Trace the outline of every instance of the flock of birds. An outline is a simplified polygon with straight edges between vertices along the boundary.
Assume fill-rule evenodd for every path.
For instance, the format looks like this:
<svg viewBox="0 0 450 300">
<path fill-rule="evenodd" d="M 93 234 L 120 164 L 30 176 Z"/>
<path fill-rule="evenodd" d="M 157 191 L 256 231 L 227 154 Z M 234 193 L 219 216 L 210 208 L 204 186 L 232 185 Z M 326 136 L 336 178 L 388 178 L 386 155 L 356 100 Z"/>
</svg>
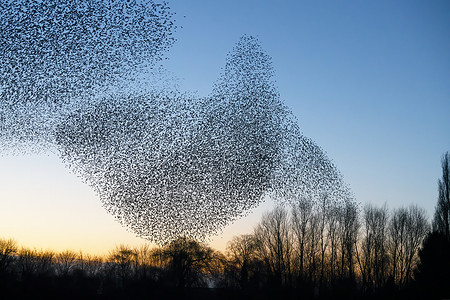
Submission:
<svg viewBox="0 0 450 300">
<path fill-rule="evenodd" d="M 302 135 L 294 116 L 282 102 L 274 85 L 271 58 L 263 52 L 257 39 L 249 36 L 242 37 L 227 57 L 225 67 L 208 97 L 201 98 L 172 90 L 125 92 L 127 85 L 133 85 L 134 79 L 154 67 L 174 41 L 171 33 L 176 29 L 169 7 L 148 1 L 72 1 L 57 0 L 53 1 L 21 0 L 0 3 L 0 108 L 0 146 L 3 151 L 24 152 L 54 149 L 69 168 L 84 179 L 98 194 L 105 208 L 122 224 L 140 236 L 162 245 L 181 235 L 204 240 L 260 204 L 269 195 L 280 202 L 295 204 L 298 199 L 327 197 L 335 201 L 351 199 L 351 194 L 335 166 L 312 140 Z"/>
</svg>

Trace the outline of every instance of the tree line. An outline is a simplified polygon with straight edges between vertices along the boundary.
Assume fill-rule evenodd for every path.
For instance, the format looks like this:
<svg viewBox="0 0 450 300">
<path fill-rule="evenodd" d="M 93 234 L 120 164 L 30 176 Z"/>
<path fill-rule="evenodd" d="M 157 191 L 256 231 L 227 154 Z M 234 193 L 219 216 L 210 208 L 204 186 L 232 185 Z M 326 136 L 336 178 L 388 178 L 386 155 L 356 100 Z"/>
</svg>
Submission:
<svg viewBox="0 0 450 300">
<path fill-rule="evenodd" d="M 423 209 L 413 205 L 390 210 L 385 206 L 366 205 L 362 209 L 355 202 L 348 200 L 337 203 L 324 195 L 319 199 L 299 199 L 295 205 L 277 207 L 264 215 L 251 234 L 236 236 L 228 243 L 226 251 L 222 253 L 199 241 L 184 237 L 180 237 L 161 247 L 152 247 L 145 245 L 135 248 L 119 245 L 104 257 L 93 256 L 68 250 L 58 253 L 21 248 L 13 239 L 0 239 L 0 287 L 3 293 L 22 298 L 38 295 L 47 298 L 54 296 L 77 299 L 83 297 L 102 299 L 187 298 L 219 299 L 236 298 L 269 298 L 273 297 L 319 299 L 344 298 L 441 298 L 450 296 L 450 242 L 449 223 L 450 209 L 449 186 L 450 155 L 447 151 L 442 160 L 443 175 L 438 184 L 439 196 L 433 221 L 429 222 Z"/>
</svg>

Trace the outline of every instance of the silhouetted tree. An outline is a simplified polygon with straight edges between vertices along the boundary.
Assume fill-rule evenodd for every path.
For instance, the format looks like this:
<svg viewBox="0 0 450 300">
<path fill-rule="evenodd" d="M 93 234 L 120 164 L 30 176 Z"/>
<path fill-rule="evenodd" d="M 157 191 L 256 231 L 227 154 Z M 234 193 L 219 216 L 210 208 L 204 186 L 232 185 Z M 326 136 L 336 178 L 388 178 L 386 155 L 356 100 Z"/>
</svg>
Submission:
<svg viewBox="0 0 450 300">
<path fill-rule="evenodd" d="M 88 254 L 84 254 L 80 251 L 78 258 L 79 261 L 77 265 L 77 268 L 83 272 L 88 276 L 90 277 L 94 277 L 98 275 L 102 269 L 102 268 L 104 264 L 104 258 L 99 256 L 96 256 Z"/>
<path fill-rule="evenodd" d="M 310 230 L 309 241 L 307 245 L 307 250 L 308 272 L 308 280 L 311 282 L 312 286 L 315 286 L 317 279 L 318 267 L 319 255 L 320 251 L 319 244 L 320 237 L 322 233 L 318 228 L 320 228 L 319 225 L 321 218 L 320 213 L 315 210 L 311 218 L 310 225 Z"/>
<path fill-rule="evenodd" d="M 136 255 L 136 269 L 137 267 L 136 274 L 137 278 L 144 280 L 151 279 L 156 280 L 156 269 L 153 263 L 153 256 L 152 249 L 150 245 L 146 243 L 142 245 L 134 250 Z"/>
<path fill-rule="evenodd" d="M 442 169 L 442 178 L 438 180 L 438 191 L 439 191 L 437 207 L 436 208 L 433 223 L 433 230 L 443 232 L 448 239 L 450 239 L 450 175 L 450 153 L 446 152 L 443 156 L 441 161 Z"/>
<path fill-rule="evenodd" d="M 0 290 L 3 294 L 0 294 L 0 299 L 3 295 L 3 297 L 7 297 L 4 292 L 9 289 L 13 281 L 12 279 L 15 277 L 14 271 L 14 267 L 15 255 L 18 249 L 17 244 L 14 239 L 4 239 L 0 238 Z"/>
<path fill-rule="evenodd" d="M 18 265 L 20 269 L 20 276 L 22 281 L 28 279 L 26 278 L 30 277 L 37 272 L 37 260 L 36 262 L 37 251 L 26 248 L 21 248 L 18 253 Z"/>
<path fill-rule="evenodd" d="M 358 231 L 360 226 L 358 215 L 358 208 L 357 204 L 353 201 L 347 200 L 341 210 L 339 224 L 339 231 L 341 252 L 340 263 L 339 272 L 341 279 L 347 278 L 353 280 L 355 269 L 354 271 L 356 249 L 355 246 L 357 242 L 358 235 Z"/>
<path fill-rule="evenodd" d="M 237 297 L 296 297 L 300 295 L 307 298 L 349 298 L 358 297 L 361 290 L 369 297 L 448 297 L 448 287 L 450 265 L 449 242 L 444 232 L 438 231 L 428 235 L 419 253 L 418 248 L 429 229 L 424 210 L 413 206 L 395 210 L 389 220 L 386 206 L 378 208 L 369 205 L 365 207 L 361 222 L 362 234 L 358 236 L 360 224 L 358 217 L 358 205 L 350 198 L 336 203 L 325 198 L 320 201 L 300 201 L 293 205 L 291 213 L 281 206 L 264 215 L 252 234 L 237 236 L 230 241 L 227 247 L 227 257 L 198 241 L 185 237 L 181 237 L 162 247 L 151 248 L 148 244 L 138 248 L 132 248 L 122 245 L 118 246 L 104 259 L 71 251 L 57 253 L 21 248 L 18 252 L 16 243 L 12 240 L 0 240 L 1 269 L 9 268 L 8 274 L 1 273 L 0 288 L 25 299 L 34 297 L 83 298 L 97 295 L 99 299 L 141 299 L 150 295 L 157 299 L 171 297 L 213 298 L 217 299 Z"/>
<path fill-rule="evenodd" d="M 368 205 L 364 209 L 363 223 L 364 225 L 364 235 L 360 244 L 360 250 L 358 254 L 360 270 L 364 287 L 370 292 L 373 288 L 377 289 L 384 285 L 387 279 L 388 271 L 387 235 L 386 230 L 388 222 L 388 211 L 386 206 L 379 208 Z"/>
<path fill-rule="evenodd" d="M 435 231 L 428 234 L 424 240 L 423 245 L 418 254 L 420 261 L 415 272 L 416 283 L 419 290 L 418 298 L 438 299 L 449 298 L 450 294 L 450 240 L 448 240 L 444 232 L 439 231 Z"/>
<path fill-rule="evenodd" d="M 18 249 L 16 241 L 12 239 L 0 239 L 0 275 L 5 272 L 11 263 L 14 259 L 14 253 L 15 255 Z"/>
<path fill-rule="evenodd" d="M 339 238 L 339 223 L 341 215 L 341 207 L 339 203 L 335 203 L 330 206 L 328 214 L 328 219 L 326 231 L 326 235 L 327 243 L 329 244 L 328 248 L 329 248 L 324 259 L 325 263 L 325 271 L 323 275 L 327 283 L 331 283 L 335 280 L 338 270 L 338 260 Z"/>
<path fill-rule="evenodd" d="M 121 244 L 111 251 L 108 257 L 108 261 L 114 263 L 113 269 L 118 276 L 118 281 L 117 283 L 119 287 L 123 286 L 124 282 L 128 277 L 132 276 L 132 274 L 135 270 L 136 258 L 137 254 L 133 249 L 125 245 Z"/>
<path fill-rule="evenodd" d="M 319 269 L 318 270 L 318 283 L 319 291 L 321 291 L 328 278 L 327 273 L 327 268 L 329 271 L 329 266 L 328 261 L 332 255 L 329 255 L 336 249 L 331 249 L 331 245 L 335 247 L 335 243 L 332 245 L 332 241 L 335 242 L 335 236 L 336 238 L 335 232 L 337 220 L 337 208 L 335 203 L 328 193 L 324 193 L 321 197 L 316 207 L 317 211 L 317 227 L 312 228 L 317 232 Z"/>
<path fill-rule="evenodd" d="M 180 237 L 163 247 L 160 254 L 168 270 L 168 280 L 173 283 L 176 287 L 181 288 L 196 286 L 206 286 L 208 283 L 207 275 L 212 273 L 221 265 L 218 261 L 222 259 L 215 250 L 202 244 L 195 240 L 184 237 Z"/>
<path fill-rule="evenodd" d="M 42 277 L 51 276 L 54 272 L 55 271 L 53 266 L 55 254 L 56 253 L 50 250 L 42 250 L 35 253 L 37 253 L 36 258 L 38 266 L 38 275 Z"/>
<path fill-rule="evenodd" d="M 416 206 L 411 206 L 407 208 L 400 208 L 394 211 L 389 227 L 389 250 L 391 258 L 391 275 L 395 282 L 402 288 L 412 277 L 412 271 L 417 261 L 418 250 L 423 240 L 429 232 L 429 225 L 424 210 L 419 208 Z"/>
<path fill-rule="evenodd" d="M 433 222 L 433 232 L 429 233 L 423 242 L 422 248 L 419 251 L 419 262 L 415 271 L 416 286 L 418 287 L 419 296 L 433 299 L 450 298 L 450 230 L 449 226 L 450 210 L 450 200 L 449 196 L 450 188 L 450 153 L 446 152 L 443 156 L 441 161 L 442 171 L 442 178 L 438 180 L 438 201 L 435 210 Z"/>
<path fill-rule="evenodd" d="M 55 264 L 58 275 L 63 276 L 67 276 L 72 270 L 75 266 L 78 255 L 77 253 L 69 250 L 67 250 L 62 252 L 55 255 Z"/>
<path fill-rule="evenodd" d="M 236 271 L 237 282 L 242 289 L 245 289 L 248 285 L 250 273 L 252 272 L 252 266 L 257 256 L 258 242 L 255 236 L 250 234 L 236 236 L 227 244 L 227 256 L 233 270 L 231 271 Z"/>
<path fill-rule="evenodd" d="M 308 254 L 307 252 L 308 244 L 310 243 L 311 233 L 312 229 L 310 224 L 313 217 L 313 210 L 314 204 L 311 199 L 301 198 L 297 203 L 292 206 L 292 226 L 295 239 L 295 260 L 297 264 L 298 270 L 298 278 L 301 282 L 307 277 L 306 267 L 308 263 L 307 258 Z"/>
<path fill-rule="evenodd" d="M 255 229 L 255 236 L 258 242 L 260 255 L 266 266 L 271 285 L 276 288 L 281 287 L 283 283 L 285 283 L 290 280 L 291 272 L 291 263 L 293 247 L 293 240 L 288 212 L 283 207 L 277 207 L 271 212 L 265 214 L 260 222 Z"/>
</svg>

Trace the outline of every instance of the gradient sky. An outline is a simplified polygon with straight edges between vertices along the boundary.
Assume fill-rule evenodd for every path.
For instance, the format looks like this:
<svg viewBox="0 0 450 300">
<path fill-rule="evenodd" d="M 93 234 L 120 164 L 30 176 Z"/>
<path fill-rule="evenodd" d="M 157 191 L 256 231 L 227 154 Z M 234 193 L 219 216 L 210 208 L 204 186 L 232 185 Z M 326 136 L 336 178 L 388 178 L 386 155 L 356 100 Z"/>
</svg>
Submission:
<svg viewBox="0 0 450 300">
<path fill-rule="evenodd" d="M 257 36 L 266 52 L 273 58 L 276 82 L 282 99 L 297 117 L 303 133 L 323 148 L 335 163 L 361 204 L 371 203 L 377 205 L 387 204 L 390 209 L 412 204 L 423 207 L 431 219 L 437 198 L 437 180 L 441 175 L 440 160 L 443 153 L 450 150 L 450 1 L 268 1 L 264 0 L 224 1 L 177 0 L 168 2 L 174 12 L 179 27 L 176 33 L 177 42 L 167 55 L 171 58 L 164 65 L 178 77 L 181 90 L 196 91 L 199 96 L 206 96 L 224 66 L 227 54 L 243 34 Z M 59 250 L 70 249 L 99 254 L 105 253 L 119 243 L 138 245 L 145 242 L 119 225 L 102 207 L 94 192 L 77 177 L 69 172 L 53 153 L 38 155 L 14 156 L 0 154 L 0 237 L 13 237 L 24 246 Z M 269 210 L 273 204 L 265 203 L 248 216 L 225 228 L 224 233 L 213 238 L 211 245 L 222 251 L 232 235 L 250 232 L 264 211 Z"/>
</svg>

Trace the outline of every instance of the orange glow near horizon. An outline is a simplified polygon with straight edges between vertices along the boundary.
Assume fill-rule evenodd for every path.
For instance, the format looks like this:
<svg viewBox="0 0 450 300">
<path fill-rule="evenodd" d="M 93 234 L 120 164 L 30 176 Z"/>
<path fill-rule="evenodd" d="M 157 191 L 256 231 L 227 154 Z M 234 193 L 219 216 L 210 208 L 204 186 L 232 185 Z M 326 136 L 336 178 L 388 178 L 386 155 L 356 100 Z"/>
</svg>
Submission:
<svg viewBox="0 0 450 300">
<path fill-rule="evenodd" d="M 118 245 L 123 244 L 133 247 L 138 247 L 149 242 L 139 237 L 120 225 L 102 206 L 100 201 L 94 191 L 78 177 L 68 171 L 54 153 L 44 155 L 8 156 L 0 157 L 0 165 L 4 166 L 0 171 L 0 238 L 13 238 L 22 247 L 59 252 L 66 250 L 81 251 L 86 254 L 105 256 Z M 210 238 L 209 246 L 220 251 L 225 251 L 227 243 L 236 235 L 250 233 L 260 218 L 263 212 L 269 210 L 272 202 L 266 201 L 246 217 L 239 219 L 225 228 L 223 232 Z M 12 173 L 6 170 L 16 170 Z"/>
</svg>

